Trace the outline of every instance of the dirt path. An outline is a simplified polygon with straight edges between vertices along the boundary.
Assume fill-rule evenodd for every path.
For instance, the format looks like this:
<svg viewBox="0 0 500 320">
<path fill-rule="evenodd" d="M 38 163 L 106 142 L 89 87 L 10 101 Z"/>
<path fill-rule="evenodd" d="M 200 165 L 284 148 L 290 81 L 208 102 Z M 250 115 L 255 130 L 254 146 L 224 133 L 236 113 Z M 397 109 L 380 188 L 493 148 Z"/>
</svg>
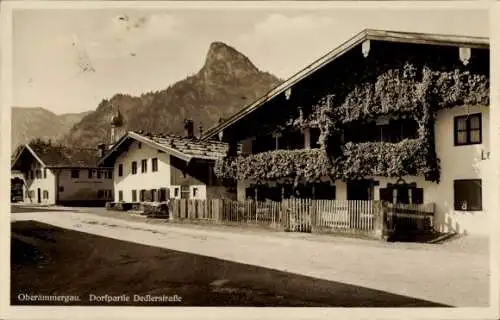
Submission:
<svg viewBox="0 0 500 320">
<path fill-rule="evenodd" d="M 35 220 L 64 228 L 131 242 L 203 255 L 241 263 L 254 265 L 307 276 L 385 291 L 394 294 L 402 295 L 449 305 L 474 307 L 487 306 L 489 301 L 489 257 L 481 253 L 475 253 L 434 249 L 428 246 L 415 246 L 411 248 L 394 246 L 360 245 L 359 242 L 303 240 L 270 233 L 266 234 L 249 234 L 178 227 L 162 224 L 153 224 L 137 221 L 130 221 L 79 212 L 32 212 L 11 214 L 13 220 Z"/>
</svg>

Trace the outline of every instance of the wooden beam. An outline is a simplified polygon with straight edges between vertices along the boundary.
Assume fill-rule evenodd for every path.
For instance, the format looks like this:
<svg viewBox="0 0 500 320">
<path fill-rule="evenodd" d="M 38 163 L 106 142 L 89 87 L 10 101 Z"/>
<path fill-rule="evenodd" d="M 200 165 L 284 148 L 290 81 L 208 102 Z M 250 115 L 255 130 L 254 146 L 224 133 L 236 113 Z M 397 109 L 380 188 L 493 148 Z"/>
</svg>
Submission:
<svg viewBox="0 0 500 320">
<path fill-rule="evenodd" d="M 366 40 L 362 42 L 362 53 L 365 58 L 367 58 L 369 54 L 370 50 L 370 40 Z"/>
<path fill-rule="evenodd" d="M 306 149 L 310 149 L 311 147 L 311 137 L 310 128 L 306 128 L 303 130 L 304 140 L 304 148 Z"/>
<path fill-rule="evenodd" d="M 466 66 L 467 66 L 470 61 L 471 55 L 471 48 L 469 47 L 459 47 L 459 57 L 462 63 Z"/>
</svg>

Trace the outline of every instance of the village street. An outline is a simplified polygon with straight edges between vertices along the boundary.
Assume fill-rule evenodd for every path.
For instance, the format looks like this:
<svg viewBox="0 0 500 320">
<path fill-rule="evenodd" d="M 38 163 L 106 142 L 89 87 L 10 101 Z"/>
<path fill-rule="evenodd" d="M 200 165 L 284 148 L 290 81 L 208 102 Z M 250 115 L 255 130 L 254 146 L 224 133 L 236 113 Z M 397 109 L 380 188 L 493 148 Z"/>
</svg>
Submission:
<svg viewBox="0 0 500 320">
<path fill-rule="evenodd" d="M 71 211 L 59 211 L 40 208 L 39 210 L 13 210 L 11 221 L 32 220 L 63 228 L 156 247 L 169 249 L 278 270 L 310 277 L 378 290 L 390 293 L 452 306 L 471 307 L 486 307 L 489 302 L 489 262 L 487 242 L 479 242 L 469 248 L 460 244 L 461 238 L 454 243 L 444 245 L 392 243 L 293 233 L 279 233 L 264 231 L 243 231 L 239 228 L 194 227 L 160 223 L 148 223 L 143 220 L 126 218 L 126 213 L 113 216 L 85 210 Z M 232 279 L 217 279 L 223 282 Z M 331 291 L 333 300 L 336 293 Z"/>
</svg>

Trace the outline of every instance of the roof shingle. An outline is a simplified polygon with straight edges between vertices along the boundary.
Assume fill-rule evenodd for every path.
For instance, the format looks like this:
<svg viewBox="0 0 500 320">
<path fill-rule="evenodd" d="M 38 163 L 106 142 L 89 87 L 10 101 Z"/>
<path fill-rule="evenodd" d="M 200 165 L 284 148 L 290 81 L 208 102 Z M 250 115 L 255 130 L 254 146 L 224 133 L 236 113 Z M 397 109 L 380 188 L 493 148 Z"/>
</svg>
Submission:
<svg viewBox="0 0 500 320">
<path fill-rule="evenodd" d="M 60 146 L 38 145 L 34 145 L 30 144 L 29 146 L 35 153 L 47 166 L 54 167 L 96 167 L 100 157 L 97 149 L 83 148 L 72 148 Z"/>
<path fill-rule="evenodd" d="M 154 134 L 143 133 L 139 131 L 134 133 L 161 146 L 173 149 L 184 154 L 189 157 L 198 159 L 211 160 L 216 160 L 223 157 L 227 154 L 228 148 L 227 143 L 212 140 L 202 141 L 196 138 L 190 138 L 172 135 Z"/>
</svg>

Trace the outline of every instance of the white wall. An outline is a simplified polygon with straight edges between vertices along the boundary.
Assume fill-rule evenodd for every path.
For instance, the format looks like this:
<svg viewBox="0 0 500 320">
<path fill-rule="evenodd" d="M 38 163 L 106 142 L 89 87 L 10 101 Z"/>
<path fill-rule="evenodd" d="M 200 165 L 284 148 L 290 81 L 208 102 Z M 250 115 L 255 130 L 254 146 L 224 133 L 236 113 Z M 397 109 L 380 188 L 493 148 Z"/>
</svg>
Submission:
<svg viewBox="0 0 500 320">
<path fill-rule="evenodd" d="M 29 171 L 24 173 L 24 178 L 25 184 L 23 192 L 24 198 L 24 203 L 38 203 L 38 189 L 40 189 L 41 197 L 41 204 L 55 204 L 55 177 L 51 170 L 45 168 L 37 161 L 33 161 L 29 169 L 33 171 L 34 179 L 32 179 Z M 36 170 L 40 170 L 41 174 L 41 177 L 36 178 Z M 44 191 L 48 192 L 48 199 L 43 197 Z M 44 169 L 46 169 L 46 178 L 43 177 Z M 31 191 L 31 198 L 28 196 Z"/>
<path fill-rule="evenodd" d="M 90 179 L 87 171 L 90 169 L 73 169 L 74 170 L 79 170 L 79 178 L 72 178 L 71 173 L 72 169 L 59 169 L 60 170 L 55 170 L 55 174 L 58 174 L 58 183 L 59 201 L 90 201 L 99 200 L 112 201 L 113 191 L 113 179 L 106 178 L 104 174 L 101 174 L 101 178 L 98 178 L 96 171 Z M 110 190 L 111 194 L 108 196 L 98 197 L 98 190 Z M 93 168 L 92 170 L 97 170 L 97 168 Z M 99 170 L 104 171 L 104 168 Z"/>
<path fill-rule="evenodd" d="M 491 160 L 481 160 L 482 150 L 489 153 L 489 109 L 485 107 L 457 107 L 440 111 L 437 117 L 435 127 L 436 150 L 440 163 L 441 171 L 439 184 L 427 181 L 422 177 L 402 177 L 406 183 L 417 183 L 417 186 L 424 189 L 424 203 L 435 203 L 436 209 L 435 224 L 438 230 L 445 232 L 453 231 L 463 234 L 472 234 L 485 235 L 489 233 L 489 219 L 487 215 L 487 201 L 488 179 L 487 168 Z M 454 181 L 458 179 L 482 179 L 482 199 L 483 211 L 475 211 L 467 212 L 454 210 Z M 454 146 L 454 117 L 469 114 L 482 112 L 482 144 L 463 146 Z M 379 189 L 386 187 L 388 183 L 395 183 L 397 178 L 372 177 L 379 182 L 379 186 L 375 187 L 374 194 L 375 200 L 379 199 Z"/>
<path fill-rule="evenodd" d="M 113 179 L 106 179 L 104 175 L 99 179 L 95 176 L 91 179 L 88 178 L 88 169 L 79 169 L 80 175 L 78 179 L 71 178 L 71 169 L 55 169 L 42 167 L 36 160 L 31 165 L 30 170 L 34 170 L 34 179 L 31 179 L 31 175 L 29 171 L 23 174 L 25 185 L 23 190 L 25 203 L 38 203 L 38 189 L 40 189 L 41 197 L 41 204 L 54 204 L 58 201 L 91 201 L 98 200 L 111 201 L 113 193 Z M 105 197 L 106 193 L 103 192 L 103 196 L 98 198 L 98 190 L 109 190 L 109 196 Z M 37 178 L 36 173 L 37 169 L 41 170 L 41 177 Z M 44 191 L 48 192 L 48 198 L 44 198 Z M 43 176 L 44 169 L 46 169 L 46 177 Z M 31 190 L 31 199 L 27 195 Z M 58 193 L 58 200 L 55 194 Z M 57 186 L 64 188 L 61 190 Z"/>
<path fill-rule="evenodd" d="M 116 160 L 114 168 L 114 186 L 115 194 L 114 201 L 119 201 L 118 192 L 123 190 L 123 201 L 132 202 L 132 190 L 137 190 L 137 196 L 139 200 L 140 189 L 150 190 L 151 189 L 170 188 L 170 183 L 171 179 L 170 174 L 170 161 L 168 153 L 159 153 L 157 149 L 152 148 L 144 144 L 139 148 L 139 143 L 134 141 L 127 152 L 123 152 Z M 151 158 L 158 158 L 158 172 L 152 172 L 152 162 Z M 141 160 L 147 159 L 147 173 L 141 173 Z M 133 176 L 131 172 L 132 165 L 132 161 L 137 161 L 137 173 Z M 119 164 L 123 164 L 123 177 L 118 176 L 118 168 Z"/>
<path fill-rule="evenodd" d="M 489 107 L 458 107 L 441 111 L 438 115 L 436 123 L 436 150 L 441 162 L 441 180 L 435 191 L 437 211 L 441 214 L 438 218 L 443 226 L 444 230 L 451 229 L 462 233 L 487 234 L 489 231 L 489 219 L 487 216 L 487 194 L 488 184 L 487 175 L 488 177 L 487 167 L 490 163 L 490 160 L 481 160 L 481 151 L 489 152 L 490 141 L 489 132 Z M 453 184 L 454 179 L 482 179 L 482 198 L 483 211 L 475 212 L 454 211 Z M 475 113 L 482 112 L 482 144 L 463 146 L 454 146 L 454 117 Z"/>
</svg>

